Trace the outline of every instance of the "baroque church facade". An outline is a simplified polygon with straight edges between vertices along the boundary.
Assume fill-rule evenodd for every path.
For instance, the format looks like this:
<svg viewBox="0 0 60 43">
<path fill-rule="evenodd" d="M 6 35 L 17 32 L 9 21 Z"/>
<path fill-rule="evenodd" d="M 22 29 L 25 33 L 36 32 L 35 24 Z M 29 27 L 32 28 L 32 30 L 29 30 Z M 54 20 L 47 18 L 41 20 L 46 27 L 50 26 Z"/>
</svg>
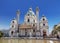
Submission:
<svg viewBox="0 0 60 43">
<path fill-rule="evenodd" d="M 24 18 L 24 20 L 23 24 L 19 24 L 19 19 L 20 13 L 19 9 L 16 13 L 17 13 L 17 18 L 12 20 L 10 24 L 9 36 L 14 37 L 19 37 L 17 36 L 24 37 L 30 37 L 28 36 L 33 37 L 39 36 L 37 37 L 44 36 L 48 36 L 49 31 L 49 27 L 47 18 L 43 15 L 40 20 L 39 17 L 39 8 L 37 6 L 36 11 L 36 13 L 33 12 L 32 8 L 29 8 L 29 9 L 26 14 Z"/>
</svg>

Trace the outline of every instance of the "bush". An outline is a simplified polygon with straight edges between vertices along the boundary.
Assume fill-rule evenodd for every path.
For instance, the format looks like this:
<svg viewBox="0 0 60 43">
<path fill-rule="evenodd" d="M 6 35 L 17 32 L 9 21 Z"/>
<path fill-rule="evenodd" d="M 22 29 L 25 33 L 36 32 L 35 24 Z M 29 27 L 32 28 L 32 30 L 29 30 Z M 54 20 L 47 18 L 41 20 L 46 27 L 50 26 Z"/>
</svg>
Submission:
<svg viewBox="0 0 60 43">
<path fill-rule="evenodd" d="M 3 37 L 3 32 L 0 31 L 0 38 Z"/>
</svg>

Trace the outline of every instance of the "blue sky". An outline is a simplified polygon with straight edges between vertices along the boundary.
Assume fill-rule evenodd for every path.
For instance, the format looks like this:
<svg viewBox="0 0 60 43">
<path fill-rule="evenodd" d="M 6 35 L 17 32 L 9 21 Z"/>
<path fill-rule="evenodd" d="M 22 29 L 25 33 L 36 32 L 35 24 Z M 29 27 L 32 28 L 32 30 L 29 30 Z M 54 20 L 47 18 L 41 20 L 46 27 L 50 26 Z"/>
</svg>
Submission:
<svg viewBox="0 0 60 43">
<path fill-rule="evenodd" d="M 52 30 L 54 25 L 59 23 L 60 21 L 60 0 L 0 0 L 0 30 L 3 29 L 4 30 L 5 29 L 9 29 L 10 23 L 12 19 L 16 17 L 16 10 L 19 9 L 20 9 L 21 12 L 20 17 L 20 23 L 23 23 L 24 19 L 24 17 L 30 7 L 32 7 L 33 11 L 35 12 L 36 7 L 38 6 L 40 8 L 39 17 L 41 18 L 43 14 L 47 17 L 49 25 L 49 31 L 51 31 Z"/>
</svg>

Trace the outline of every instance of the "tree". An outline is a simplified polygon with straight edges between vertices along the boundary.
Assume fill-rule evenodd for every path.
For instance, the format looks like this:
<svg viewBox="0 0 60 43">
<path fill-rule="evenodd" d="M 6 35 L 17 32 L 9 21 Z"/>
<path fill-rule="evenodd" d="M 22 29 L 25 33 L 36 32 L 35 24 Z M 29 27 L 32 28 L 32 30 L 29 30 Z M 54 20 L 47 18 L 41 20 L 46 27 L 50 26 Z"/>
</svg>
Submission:
<svg viewBox="0 0 60 43">
<path fill-rule="evenodd" d="M 54 25 L 54 30 L 53 28 L 52 35 L 58 34 L 57 33 L 56 28 L 57 30 L 56 26 L 58 25 Z"/>
<path fill-rule="evenodd" d="M 0 38 L 3 37 L 3 33 L 4 32 L 0 31 Z"/>
<path fill-rule="evenodd" d="M 54 25 L 54 30 L 56 30 L 56 26 L 58 25 Z"/>
<path fill-rule="evenodd" d="M 57 29 L 57 31 L 60 31 L 60 26 L 58 26 Z"/>
</svg>

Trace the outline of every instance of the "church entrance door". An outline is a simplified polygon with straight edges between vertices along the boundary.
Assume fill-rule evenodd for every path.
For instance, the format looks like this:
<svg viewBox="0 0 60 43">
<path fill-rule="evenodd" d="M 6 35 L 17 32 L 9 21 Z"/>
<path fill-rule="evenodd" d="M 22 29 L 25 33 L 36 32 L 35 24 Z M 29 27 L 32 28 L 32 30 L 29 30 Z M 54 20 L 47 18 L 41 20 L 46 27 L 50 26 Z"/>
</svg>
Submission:
<svg viewBox="0 0 60 43">
<path fill-rule="evenodd" d="M 43 36 L 44 38 L 48 35 L 46 35 L 46 31 L 43 31 Z"/>
</svg>

